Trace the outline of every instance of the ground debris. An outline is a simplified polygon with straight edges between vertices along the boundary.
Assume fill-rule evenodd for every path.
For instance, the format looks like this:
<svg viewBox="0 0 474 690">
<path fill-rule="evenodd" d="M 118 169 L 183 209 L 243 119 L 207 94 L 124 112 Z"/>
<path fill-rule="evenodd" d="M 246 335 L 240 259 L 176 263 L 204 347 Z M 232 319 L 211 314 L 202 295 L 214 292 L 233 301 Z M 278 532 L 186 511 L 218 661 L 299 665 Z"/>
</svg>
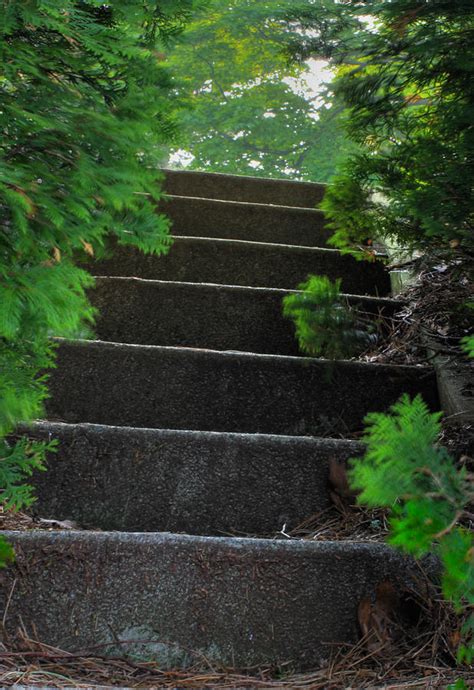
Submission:
<svg viewBox="0 0 474 690">
<path fill-rule="evenodd" d="M 64 520 L 46 519 L 33 516 L 29 513 L 5 508 L 5 506 L 0 505 L 0 531 L 8 530 L 15 531 L 40 530 L 54 531 L 59 530 L 63 530 L 82 529 L 79 525 L 72 521 L 68 520 Z"/>
<path fill-rule="evenodd" d="M 432 260 L 429 267 L 421 265 L 415 282 L 398 297 L 406 303 L 393 317 L 386 337 L 380 340 L 376 348 L 372 348 L 361 355 L 360 360 L 368 362 L 417 365 L 425 364 L 430 360 L 426 350 L 428 341 L 435 353 L 456 357 L 464 357 L 460 345 L 460 339 L 472 333 L 472 310 L 468 305 L 473 300 L 474 288 L 472 258 L 461 257 L 453 259 L 442 259 L 437 263 Z"/>
<path fill-rule="evenodd" d="M 389 530 L 388 521 L 388 511 L 381 509 L 369 509 L 364 507 L 354 506 L 344 508 L 340 502 L 323 511 L 317 512 L 301 523 L 288 533 L 292 538 L 320 541 L 347 541 L 384 542 Z"/>
<path fill-rule="evenodd" d="M 334 648 L 325 667 L 317 670 L 300 673 L 293 673 L 289 663 L 278 668 L 268 667 L 241 669 L 221 668 L 197 655 L 195 666 L 186 670 L 164 670 L 152 661 L 146 662 L 123 658 L 102 656 L 100 649 L 71 653 L 43 644 L 20 630 L 14 640 L 6 640 L 0 646 L 0 681 L 5 688 L 17 685 L 87 688 L 102 687 L 155 688 L 236 689 L 326 690 L 424 688 L 445 688 L 458 679 L 463 679 L 467 687 L 474 687 L 474 670 L 455 668 L 454 656 L 460 621 L 438 593 L 433 599 L 433 586 L 430 582 L 425 600 L 416 595 L 417 615 L 404 635 L 380 637 L 374 649 L 373 631 L 369 629 L 356 645 Z M 393 596 L 380 591 L 382 606 L 388 617 L 393 604 L 385 605 Z"/>
</svg>

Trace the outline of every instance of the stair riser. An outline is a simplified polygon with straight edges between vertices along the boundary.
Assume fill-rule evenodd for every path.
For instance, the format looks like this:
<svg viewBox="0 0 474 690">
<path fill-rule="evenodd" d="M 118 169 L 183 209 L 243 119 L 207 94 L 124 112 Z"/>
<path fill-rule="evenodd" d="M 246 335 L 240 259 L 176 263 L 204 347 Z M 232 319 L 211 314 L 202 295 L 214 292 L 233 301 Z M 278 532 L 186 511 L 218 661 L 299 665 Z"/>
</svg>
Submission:
<svg viewBox="0 0 474 690">
<path fill-rule="evenodd" d="M 96 533 L 34 533 L 6 533 L 17 550 L 17 564 L 5 572 L 5 585 L 2 589 L 3 611 L 10 596 L 5 624 L 7 632 L 15 632 L 21 621 L 29 633 L 47 644 L 71 651 L 91 650 L 94 654 L 127 655 L 159 660 L 163 667 L 177 668 L 193 663 L 192 650 L 208 660 L 234 666 L 290 661 L 301 667 L 316 666 L 331 655 L 330 643 L 356 642 L 358 638 L 357 607 L 362 598 L 373 596 L 376 585 L 386 578 L 407 585 L 416 571 L 414 565 L 385 546 L 359 544 L 270 542 L 159 535 Z M 125 640 L 147 640 L 145 645 L 119 644 Z"/>
<path fill-rule="evenodd" d="M 302 209 L 286 207 L 246 204 L 204 199 L 181 197 L 176 197 L 160 203 L 160 210 L 172 219 L 172 234 L 177 235 L 255 241 L 314 247 L 325 247 L 332 232 L 324 229 L 324 216 L 322 212 L 312 209 Z"/>
<path fill-rule="evenodd" d="M 207 173 L 165 170 L 165 188 L 168 193 L 176 195 L 202 197 L 212 199 L 221 199 L 255 203 L 270 204 L 299 207 L 313 208 L 322 200 L 325 190 L 325 185 L 310 183 L 288 181 Z"/>
<path fill-rule="evenodd" d="M 98 278 L 95 289 L 90 292 L 91 303 L 101 312 L 93 329 L 98 339 L 105 341 L 155 345 L 165 345 L 241 351 L 269 354 L 300 355 L 292 320 L 282 317 L 282 301 L 287 292 L 275 290 L 253 289 L 233 287 L 147 281 L 131 279 Z M 349 303 L 375 318 L 390 318 L 399 302 L 362 298 L 352 298 Z"/>
<path fill-rule="evenodd" d="M 110 258 L 88 264 L 87 268 L 96 275 L 137 277 L 161 280 L 289 289 L 294 289 L 311 274 L 324 274 L 334 280 L 342 277 L 342 291 L 353 294 L 388 295 L 390 291 L 389 275 L 381 264 L 362 264 L 349 256 L 341 256 L 337 251 L 246 242 L 189 238 L 176 238 L 167 256 L 158 257 L 145 255 L 130 247 L 114 247 Z"/>
<path fill-rule="evenodd" d="M 34 514 L 47 518 L 73 520 L 82 527 L 129 531 L 166 531 L 221 535 L 231 533 L 268 535 L 280 531 L 285 524 L 288 531 L 315 513 L 329 507 L 328 468 L 331 458 L 343 461 L 361 454 L 362 446 L 354 442 L 283 437 L 134 429 L 80 425 L 76 426 L 39 423 L 24 432 L 29 438 L 42 440 L 59 439 L 59 450 L 48 457 L 48 473 L 37 472 L 32 479 L 37 499 L 33 507 Z"/>
<path fill-rule="evenodd" d="M 46 403 L 49 419 L 70 422 L 89 422 L 110 425 L 251 433 L 333 436 L 358 430 L 367 411 L 385 410 L 404 392 L 413 394 L 420 392 L 431 406 L 437 406 L 436 382 L 432 373 L 419 368 L 389 367 L 348 362 L 335 363 L 301 358 L 218 353 L 210 351 L 80 342 L 62 344 L 58 351 L 58 368 L 52 372 L 50 380 L 51 399 Z"/>
</svg>

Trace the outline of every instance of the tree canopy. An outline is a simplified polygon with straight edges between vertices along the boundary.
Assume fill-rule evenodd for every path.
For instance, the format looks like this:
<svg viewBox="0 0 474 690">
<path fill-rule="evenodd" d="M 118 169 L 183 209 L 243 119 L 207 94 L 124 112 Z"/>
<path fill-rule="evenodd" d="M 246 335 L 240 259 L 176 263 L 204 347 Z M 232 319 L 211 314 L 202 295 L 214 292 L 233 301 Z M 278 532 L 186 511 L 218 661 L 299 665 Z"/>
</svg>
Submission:
<svg viewBox="0 0 474 690">
<path fill-rule="evenodd" d="M 288 48 L 293 36 L 292 24 L 287 15 L 292 2 L 277 0 L 256 3 L 249 0 L 213 0 L 209 9 L 189 26 L 184 37 L 170 54 L 170 63 L 177 76 L 179 90 L 189 109 L 182 120 L 181 148 L 194 156 L 190 168 L 275 177 L 288 177 L 326 181 L 335 171 L 336 162 L 347 145 L 337 108 L 331 108 L 323 97 L 312 94 L 310 88 L 304 88 L 306 64 L 290 59 Z"/>
</svg>

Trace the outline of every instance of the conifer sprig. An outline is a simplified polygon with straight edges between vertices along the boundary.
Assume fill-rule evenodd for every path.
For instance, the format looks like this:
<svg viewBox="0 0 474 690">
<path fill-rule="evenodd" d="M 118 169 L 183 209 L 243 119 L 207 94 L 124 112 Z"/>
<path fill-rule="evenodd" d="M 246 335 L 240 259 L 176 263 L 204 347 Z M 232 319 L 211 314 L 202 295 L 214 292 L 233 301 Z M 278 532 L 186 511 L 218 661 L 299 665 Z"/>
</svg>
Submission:
<svg viewBox="0 0 474 690">
<path fill-rule="evenodd" d="M 404 395 L 391 409 L 391 414 L 371 413 L 366 418 L 367 426 L 364 438 L 366 445 L 365 457 L 351 460 L 350 480 L 352 488 L 359 491 L 359 502 L 370 507 L 385 507 L 391 510 L 389 543 L 418 557 L 433 550 L 438 553 L 443 565 L 443 592 L 459 611 L 471 611 L 474 604 L 474 540 L 472 532 L 462 526 L 469 507 L 474 503 L 474 479 L 464 467 L 457 467 L 447 450 L 437 443 L 441 428 L 440 413 L 431 413 L 419 395 L 412 400 Z M 474 657 L 471 638 L 471 647 L 465 645 L 460 647 L 460 659 L 470 663 Z M 471 616 L 467 621 L 464 632 L 467 641 L 474 631 L 474 622 Z"/>
</svg>

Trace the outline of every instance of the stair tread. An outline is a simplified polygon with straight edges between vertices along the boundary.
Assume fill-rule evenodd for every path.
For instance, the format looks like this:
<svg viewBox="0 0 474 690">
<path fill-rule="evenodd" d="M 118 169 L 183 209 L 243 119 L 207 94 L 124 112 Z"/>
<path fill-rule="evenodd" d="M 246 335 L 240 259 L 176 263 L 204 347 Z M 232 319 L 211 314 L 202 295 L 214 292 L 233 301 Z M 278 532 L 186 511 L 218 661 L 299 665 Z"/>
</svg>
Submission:
<svg viewBox="0 0 474 690">
<path fill-rule="evenodd" d="M 18 551 L 17 566 L 5 571 L 5 586 L 0 593 L 3 603 L 9 597 L 8 629 L 18 626 L 28 611 L 38 638 L 72 651 L 109 643 L 108 653 L 114 655 L 117 640 L 156 640 L 157 644 L 148 648 L 147 652 L 165 665 L 182 666 L 191 662 L 185 650 L 194 649 L 209 658 L 241 666 L 260 663 L 276 663 L 291 660 L 301 666 L 311 666 L 328 655 L 327 641 L 354 643 L 358 639 L 357 608 L 361 600 L 372 592 L 380 581 L 387 577 L 408 588 L 419 571 L 414 561 L 381 544 L 269 540 L 237 538 L 112 532 L 56 532 L 35 531 L 5 533 Z"/>
<path fill-rule="evenodd" d="M 117 427 L 92 424 L 70 424 L 42 421 L 21 430 L 31 439 L 42 440 L 59 439 L 59 450 L 48 457 L 48 473 L 37 472 L 34 478 L 37 500 L 33 508 L 34 514 L 45 518 L 73 520 L 82 527 L 131 531 L 166 531 L 206 534 L 232 533 L 269 534 L 280 530 L 285 523 L 288 529 L 295 527 L 316 511 L 327 509 L 331 504 L 327 487 L 328 465 L 333 457 L 342 462 L 363 452 L 363 444 L 351 440 L 308 437 Z"/>
<path fill-rule="evenodd" d="M 164 187 L 169 193 L 190 194 L 226 199 L 279 204 L 283 201 L 287 204 L 296 207 L 301 206 L 314 206 L 323 198 L 327 185 L 313 182 L 235 175 L 184 170 L 176 170 L 164 169 Z"/>
<path fill-rule="evenodd" d="M 334 280 L 342 275 L 342 291 L 351 293 L 387 295 L 390 290 L 390 278 L 379 261 L 363 267 L 356 260 L 333 249 L 225 239 L 180 236 L 174 238 L 174 242 L 166 256 L 145 255 L 132 247 L 117 244 L 110 247 L 112 254 L 107 258 L 85 263 L 84 267 L 94 275 L 127 276 L 178 282 L 197 282 L 288 289 L 295 289 L 310 274 L 324 273 Z"/>
<path fill-rule="evenodd" d="M 307 208 L 264 204 L 252 202 L 221 200 L 186 196 L 169 195 L 159 203 L 159 210 L 164 213 L 171 219 L 172 225 L 171 229 L 174 236 L 203 236 L 215 238 L 289 244 L 296 245 L 325 247 L 332 232 L 326 226 L 323 212 L 314 208 Z"/>
<path fill-rule="evenodd" d="M 438 404 L 433 370 L 422 367 L 396 366 L 345 361 L 334 362 L 303 357 L 227 352 L 190 348 L 112 343 L 99 341 L 62 341 L 57 353 L 58 366 L 50 375 L 51 398 L 46 403 L 48 418 L 73 422 L 80 421 L 124 425 L 308 435 L 320 435 L 330 429 L 337 433 L 359 429 L 367 411 L 385 409 L 395 402 L 402 392 L 423 394 L 428 404 L 434 407 Z"/>
<path fill-rule="evenodd" d="M 94 289 L 89 291 L 90 302 L 100 312 L 93 329 L 98 340 L 140 344 L 163 345 L 298 356 L 302 354 L 299 348 L 293 321 L 283 316 L 282 301 L 285 296 L 295 292 L 281 289 L 151 280 L 128 277 L 97 277 Z M 377 323 L 379 334 L 388 331 L 390 318 L 403 303 L 393 300 L 344 294 L 343 299 Z"/>
</svg>

